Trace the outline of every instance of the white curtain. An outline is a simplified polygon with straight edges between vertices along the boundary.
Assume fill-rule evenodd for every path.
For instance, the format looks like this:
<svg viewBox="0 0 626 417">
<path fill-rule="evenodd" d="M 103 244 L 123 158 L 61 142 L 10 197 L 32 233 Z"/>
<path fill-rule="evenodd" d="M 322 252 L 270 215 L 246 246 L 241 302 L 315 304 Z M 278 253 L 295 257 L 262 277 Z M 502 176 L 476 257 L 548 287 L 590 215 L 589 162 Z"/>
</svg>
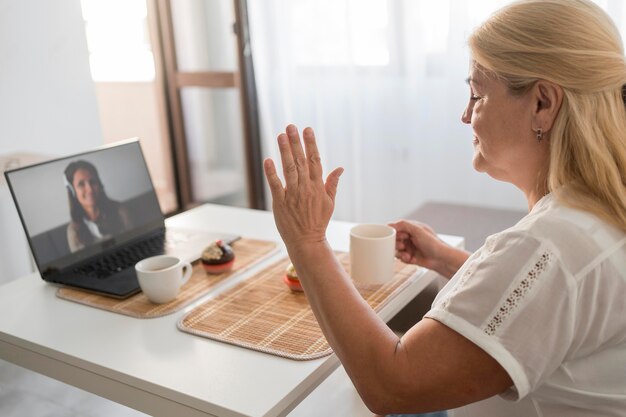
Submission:
<svg viewBox="0 0 626 417">
<path fill-rule="evenodd" d="M 467 35 L 492 12 L 510 1 L 500 0 L 265 0 L 248 2 L 252 45 L 259 101 L 264 154 L 280 164 L 275 138 L 288 123 L 315 128 L 326 172 L 341 165 L 346 169 L 341 179 L 334 219 L 361 222 L 386 222 L 402 217 L 426 201 L 438 201 L 503 208 L 526 209 L 525 197 L 511 185 L 495 181 L 472 170 L 472 128 L 461 124 L 460 117 L 470 93 L 464 81 L 467 76 L 469 59 L 466 43 Z M 597 2 L 608 10 L 620 27 L 624 27 L 621 0 L 606 0 Z"/>
</svg>

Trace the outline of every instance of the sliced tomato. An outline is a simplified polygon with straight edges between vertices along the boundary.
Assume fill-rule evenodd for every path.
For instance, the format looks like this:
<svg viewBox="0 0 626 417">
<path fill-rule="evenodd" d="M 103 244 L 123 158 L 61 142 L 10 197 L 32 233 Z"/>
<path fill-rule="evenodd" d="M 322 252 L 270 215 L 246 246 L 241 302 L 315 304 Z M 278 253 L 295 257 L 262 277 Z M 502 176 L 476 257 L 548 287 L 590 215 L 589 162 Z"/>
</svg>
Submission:
<svg viewBox="0 0 626 417">
<path fill-rule="evenodd" d="M 301 292 L 304 290 L 303 289 L 299 280 L 286 276 L 288 275 L 283 275 L 283 281 L 292 291 L 297 292 Z"/>
</svg>

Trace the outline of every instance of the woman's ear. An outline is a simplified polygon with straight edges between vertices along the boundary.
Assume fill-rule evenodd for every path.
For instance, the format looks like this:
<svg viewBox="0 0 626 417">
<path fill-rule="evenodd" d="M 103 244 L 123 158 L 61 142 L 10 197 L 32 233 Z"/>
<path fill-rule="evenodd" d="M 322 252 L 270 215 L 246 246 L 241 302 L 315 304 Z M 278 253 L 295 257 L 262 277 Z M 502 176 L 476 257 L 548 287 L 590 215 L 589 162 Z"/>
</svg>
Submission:
<svg viewBox="0 0 626 417">
<path fill-rule="evenodd" d="M 533 115 L 533 130 L 541 129 L 544 133 L 550 131 L 552 128 L 561 106 L 563 98 L 563 91 L 560 86 L 552 82 L 545 80 L 539 80 L 534 84 L 532 91 L 534 101 L 536 104 Z"/>
</svg>

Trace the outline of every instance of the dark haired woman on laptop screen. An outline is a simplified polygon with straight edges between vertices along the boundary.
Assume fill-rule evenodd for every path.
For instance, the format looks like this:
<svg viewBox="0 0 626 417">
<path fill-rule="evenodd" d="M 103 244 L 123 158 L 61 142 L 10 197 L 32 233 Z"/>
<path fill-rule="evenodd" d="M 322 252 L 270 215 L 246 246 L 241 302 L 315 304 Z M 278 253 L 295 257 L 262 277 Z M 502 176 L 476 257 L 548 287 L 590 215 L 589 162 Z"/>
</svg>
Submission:
<svg viewBox="0 0 626 417">
<path fill-rule="evenodd" d="M 107 196 L 95 166 L 89 162 L 82 160 L 70 162 L 64 172 L 68 194 L 71 220 L 67 228 L 67 239 L 71 253 L 82 249 L 96 242 L 112 236 L 128 228 L 131 224 L 129 212 L 122 203 L 112 200 Z"/>
</svg>

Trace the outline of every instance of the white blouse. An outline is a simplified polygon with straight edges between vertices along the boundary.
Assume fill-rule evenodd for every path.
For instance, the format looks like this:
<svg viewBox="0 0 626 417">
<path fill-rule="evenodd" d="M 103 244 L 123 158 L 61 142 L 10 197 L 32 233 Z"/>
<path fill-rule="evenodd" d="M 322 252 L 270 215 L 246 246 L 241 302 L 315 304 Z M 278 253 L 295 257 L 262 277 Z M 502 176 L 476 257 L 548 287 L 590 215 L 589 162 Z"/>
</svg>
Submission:
<svg viewBox="0 0 626 417">
<path fill-rule="evenodd" d="M 513 227 L 488 238 L 484 246 L 474 253 L 438 295 L 426 316 L 444 324 L 473 342 L 498 361 L 511 377 L 514 385 L 500 396 L 482 403 L 481 416 L 569 417 L 588 416 L 626 416 L 626 234 L 589 213 L 563 206 L 551 194 L 538 202 L 529 214 Z M 458 409 L 454 416 L 470 415 Z"/>
</svg>

